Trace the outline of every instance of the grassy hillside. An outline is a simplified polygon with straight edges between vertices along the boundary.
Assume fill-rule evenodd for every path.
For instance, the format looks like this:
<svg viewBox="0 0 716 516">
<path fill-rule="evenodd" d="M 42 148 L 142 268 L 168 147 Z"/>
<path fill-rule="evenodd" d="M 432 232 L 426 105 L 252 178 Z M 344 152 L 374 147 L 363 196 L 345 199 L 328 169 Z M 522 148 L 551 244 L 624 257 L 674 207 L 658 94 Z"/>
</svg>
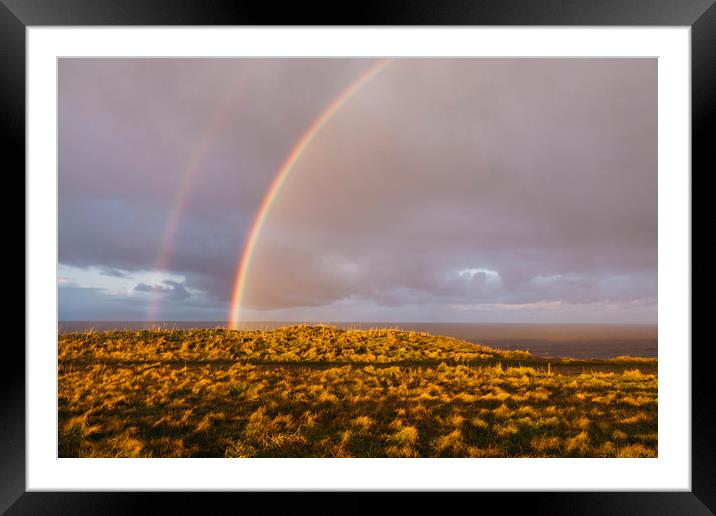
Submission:
<svg viewBox="0 0 716 516">
<path fill-rule="evenodd" d="M 236 331 L 212 330 L 109 332 L 62 335 L 59 342 L 59 456 L 111 457 L 118 456 L 164 457 L 183 456 L 254 457 L 510 457 L 515 456 L 640 457 L 657 455 L 657 381 L 655 360 L 624 357 L 608 361 L 536 358 L 523 351 L 503 352 L 446 337 L 394 330 L 343 330 L 322 326 L 296 326 L 269 331 Z"/>
</svg>

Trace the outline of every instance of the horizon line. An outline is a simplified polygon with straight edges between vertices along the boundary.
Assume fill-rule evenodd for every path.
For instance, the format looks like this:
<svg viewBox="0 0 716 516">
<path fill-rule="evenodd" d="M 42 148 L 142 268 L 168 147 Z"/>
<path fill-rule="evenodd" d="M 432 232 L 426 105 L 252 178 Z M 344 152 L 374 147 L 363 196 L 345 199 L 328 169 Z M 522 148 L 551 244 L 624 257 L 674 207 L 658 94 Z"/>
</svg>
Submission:
<svg viewBox="0 0 716 516">
<path fill-rule="evenodd" d="M 536 322 L 532 321 L 516 322 L 484 321 L 374 321 L 370 320 L 360 321 L 353 320 L 345 321 L 332 321 L 324 320 L 318 321 L 296 320 L 254 320 L 250 321 L 241 321 L 240 324 L 259 324 L 276 323 L 299 324 L 421 324 L 471 324 L 516 325 L 593 325 L 608 326 L 658 326 L 658 322 L 654 323 L 644 322 Z M 209 319 L 187 319 L 165 320 L 154 320 L 150 321 L 144 320 L 120 319 L 58 319 L 58 323 L 100 322 L 105 323 L 140 323 L 144 324 L 189 323 L 229 323 L 229 320 Z"/>
</svg>

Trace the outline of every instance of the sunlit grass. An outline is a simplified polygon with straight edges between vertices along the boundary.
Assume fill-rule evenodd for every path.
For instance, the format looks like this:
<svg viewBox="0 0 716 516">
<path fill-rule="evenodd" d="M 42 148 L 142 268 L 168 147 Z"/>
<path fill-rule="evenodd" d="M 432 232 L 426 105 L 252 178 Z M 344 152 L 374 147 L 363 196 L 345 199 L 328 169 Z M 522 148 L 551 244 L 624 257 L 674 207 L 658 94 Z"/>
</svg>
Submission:
<svg viewBox="0 0 716 516">
<path fill-rule="evenodd" d="M 657 381 L 655 361 L 622 357 L 613 361 L 572 361 L 538 359 L 525 352 L 503 352 L 453 339 L 395 330 L 338 330 L 334 328 L 301 326 L 263 332 L 211 330 L 114 332 L 62 335 L 59 344 L 59 455 L 65 457 L 587 457 L 652 457 L 657 455 Z"/>
</svg>

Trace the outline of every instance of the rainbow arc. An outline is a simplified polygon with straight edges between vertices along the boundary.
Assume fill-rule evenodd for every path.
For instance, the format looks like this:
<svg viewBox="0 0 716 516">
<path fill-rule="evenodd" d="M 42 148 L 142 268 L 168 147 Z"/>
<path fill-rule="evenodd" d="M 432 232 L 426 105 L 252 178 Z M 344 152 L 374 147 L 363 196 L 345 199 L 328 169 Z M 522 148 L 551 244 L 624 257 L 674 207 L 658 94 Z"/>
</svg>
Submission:
<svg viewBox="0 0 716 516">
<path fill-rule="evenodd" d="M 350 84 L 327 105 L 319 115 L 307 128 L 292 149 L 277 172 L 274 179 L 262 201 L 247 237 L 246 244 L 238 265 L 232 296 L 229 318 L 229 329 L 237 329 L 241 318 L 241 311 L 244 298 L 248 273 L 260 233 L 275 201 L 288 176 L 295 168 L 305 151 L 317 137 L 328 123 L 348 102 L 356 94 L 392 62 L 389 58 L 377 62 L 368 69 Z"/>
</svg>

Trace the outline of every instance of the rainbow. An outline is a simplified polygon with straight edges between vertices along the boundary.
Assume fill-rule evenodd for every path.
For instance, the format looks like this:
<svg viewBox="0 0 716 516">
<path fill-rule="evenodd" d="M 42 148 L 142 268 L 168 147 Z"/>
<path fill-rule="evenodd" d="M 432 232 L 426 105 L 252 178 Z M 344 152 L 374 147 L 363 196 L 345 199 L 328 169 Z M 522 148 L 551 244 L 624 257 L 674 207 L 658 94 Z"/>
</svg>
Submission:
<svg viewBox="0 0 716 516">
<path fill-rule="evenodd" d="M 211 122 L 192 154 L 179 182 L 179 186 L 175 194 L 168 219 L 166 223 L 153 270 L 159 272 L 170 270 L 172 253 L 179 224 L 190 196 L 195 179 L 215 139 L 223 130 L 228 120 L 232 109 L 241 97 L 254 74 L 245 74 L 238 81 L 223 97 L 213 114 Z M 161 294 L 152 291 L 147 315 L 148 321 L 157 321 L 159 315 L 161 298 Z"/>
<path fill-rule="evenodd" d="M 385 59 L 377 62 L 350 84 L 336 97 L 330 102 L 304 132 L 292 149 L 277 172 L 274 179 L 262 201 L 247 237 L 246 244 L 238 265 L 232 296 L 229 317 L 229 329 L 238 329 L 247 275 L 258 239 L 264 224 L 275 200 L 285 181 L 300 159 L 304 152 L 326 125 L 356 93 L 372 79 L 378 75 L 392 60 Z"/>
</svg>

